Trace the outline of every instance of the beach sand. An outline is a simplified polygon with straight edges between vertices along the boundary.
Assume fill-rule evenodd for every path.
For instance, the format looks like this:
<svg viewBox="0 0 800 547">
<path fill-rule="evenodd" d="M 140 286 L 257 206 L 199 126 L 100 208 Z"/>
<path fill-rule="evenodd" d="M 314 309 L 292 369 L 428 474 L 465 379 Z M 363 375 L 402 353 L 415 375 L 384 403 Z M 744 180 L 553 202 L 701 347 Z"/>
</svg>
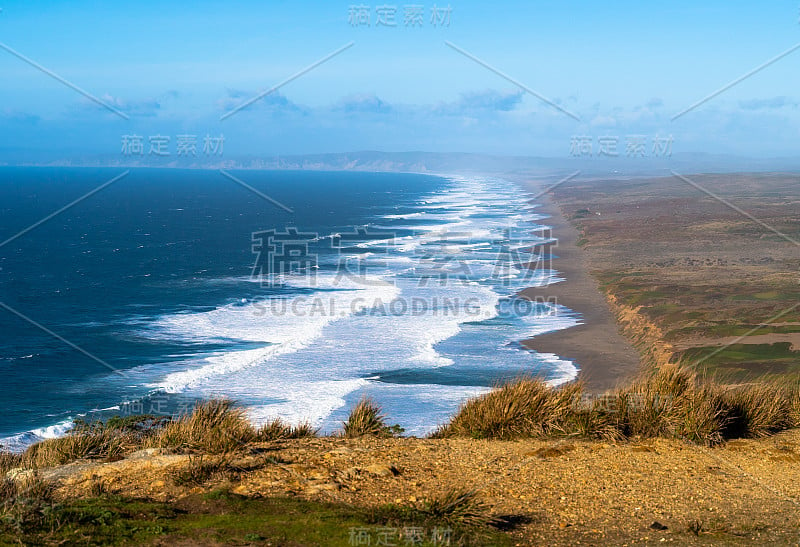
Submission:
<svg viewBox="0 0 800 547">
<path fill-rule="evenodd" d="M 589 390 L 600 391 L 612 388 L 640 371 L 640 355 L 619 332 L 619 327 L 599 286 L 590 273 L 590 267 L 585 252 L 577 245 L 580 235 L 574 226 L 568 222 L 552 198 L 546 194 L 536 198 L 535 203 L 542 204 L 535 210 L 550 217 L 539 222 L 552 227 L 552 236 L 558 239 L 557 245 L 551 248 L 554 256 L 553 266 L 565 280 L 542 287 L 532 287 L 521 292 L 524 296 L 534 299 L 556 299 L 557 303 L 579 313 L 583 324 L 557 331 L 536 336 L 523 342 L 524 346 L 541 353 L 552 353 L 575 363 L 580 368 L 580 378 L 585 381 Z"/>
</svg>

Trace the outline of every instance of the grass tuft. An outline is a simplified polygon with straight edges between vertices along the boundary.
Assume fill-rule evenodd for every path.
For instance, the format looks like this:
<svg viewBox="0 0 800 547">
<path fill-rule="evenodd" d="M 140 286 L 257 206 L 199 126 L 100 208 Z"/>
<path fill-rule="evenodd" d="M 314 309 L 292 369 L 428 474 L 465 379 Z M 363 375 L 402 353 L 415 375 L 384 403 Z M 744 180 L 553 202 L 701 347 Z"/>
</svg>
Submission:
<svg viewBox="0 0 800 547">
<path fill-rule="evenodd" d="M 798 410 L 796 395 L 790 386 L 773 383 L 735 386 L 722 392 L 721 396 L 725 403 L 728 413 L 727 436 L 755 438 L 767 436 L 797 426 L 795 414 Z"/>
<path fill-rule="evenodd" d="M 11 469 L 18 467 L 20 467 L 22 463 L 22 459 L 21 455 L 5 452 L 0 451 L 0 480 Z"/>
<path fill-rule="evenodd" d="M 484 526 L 494 523 L 493 517 L 489 514 L 486 506 L 478 500 L 476 490 L 460 490 L 452 489 L 441 495 L 425 501 L 420 505 L 420 511 L 428 517 L 437 521 L 444 522 L 455 525 Z"/>
<path fill-rule="evenodd" d="M 128 416 L 124 417 L 113 417 L 105 422 L 89 422 L 76 421 L 75 426 L 63 437 L 45 440 L 31 446 L 20 456 L 0 454 L 0 471 L 10 465 L 35 469 L 56 466 L 80 459 L 101 459 L 114 460 L 138 449 L 170 422 L 170 418 L 147 416 Z"/>
<path fill-rule="evenodd" d="M 542 437 L 569 429 L 567 423 L 570 419 L 579 418 L 571 410 L 579 404 L 582 386 L 579 382 L 555 389 L 549 388 L 542 380 L 525 377 L 498 387 L 493 391 L 469 400 L 463 404 L 451 422 L 439 430 L 434 436 L 466 436 L 477 438 L 512 439 L 522 437 Z"/>
<path fill-rule="evenodd" d="M 177 419 L 144 415 L 140 416 L 113 417 L 105 422 L 77 422 L 74 428 L 64 437 L 42 441 L 30 446 L 22 456 L 0 452 L 0 478 L 10 469 L 17 467 L 36 469 L 61 465 L 80 459 L 96 459 L 117 460 L 132 452 L 144 448 L 163 448 L 178 453 L 228 454 L 240 451 L 252 442 L 313 437 L 319 432 L 308 422 L 293 426 L 276 419 L 257 429 L 249 422 L 242 409 L 225 399 L 214 399 L 197 403 L 191 414 Z"/>
<path fill-rule="evenodd" d="M 245 445 L 258 439 L 258 433 L 246 418 L 243 410 L 227 399 L 213 399 L 195 405 L 192 413 L 166 425 L 149 443 L 153 447 L 170 449 L 176 452 L 189 453 L 224 454 L 240 451 Z"/>
<path fill-rule="evenodd" d="M 318 434 L 318 429 L 314 428 L 309 422 L 304 422 L 294 426 L 290 425 L 279 418 L 275 418 L 261 426 L 257 431 L 256 435 L 256 439 L 261 442 L 286 439 L 294 439 L 316 437 Z"/>
<path fill-rule="evenodd" d="M 700 376 L 688 369 L 674 364 L 648 372 L 625 386 L 599 396 L 584 393 L 583 386 L 578 382 L 555 388 L 548 387 L 543 381 L 533 378 L 520 378 L 464 403 L 450 422 L 437 430 L 432 437 L 460 436 L 498 439 L 541 438 L 563 436 L 612 440 L 661 437 L 682 439 L 704 445 L 714 445 L 731 438 L 759 437 L 800 426 L 800 389 L 795 383 L 763 382 L 726 387 Z"/>
<path fill-rule="evenodd" d="M 375 403 L 372 399 L 365 397 L 359 401 L 349 414 L 348 418 L 343 424 L 343 433 L 345 437 L 351 438 L 365 436 L 391 436 L 397 432 L 402 430 L 396 426 L 387 426 L 381 407 Z"/>
<path fill-rule="evenodd" d="M 80 459 L 116 459 L 126 452 L 132 450 L 138 443 L 138 438 L 128 434 L 122 434 L 113 430 L 105 430 L 86 428 L 81 427 L 73 430 L 66 436 L 54 439 L 49 439 L 35 444 L 28 448 L 24 454 L 22 459 L 24 467 L 39 468 L 56 466 Z"/>
</svg>

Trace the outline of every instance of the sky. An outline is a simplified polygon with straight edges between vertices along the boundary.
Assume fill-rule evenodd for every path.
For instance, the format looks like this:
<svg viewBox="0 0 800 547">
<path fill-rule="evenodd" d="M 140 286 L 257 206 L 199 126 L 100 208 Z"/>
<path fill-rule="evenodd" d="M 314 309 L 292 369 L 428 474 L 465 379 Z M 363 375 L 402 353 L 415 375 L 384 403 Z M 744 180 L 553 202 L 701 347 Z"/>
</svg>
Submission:
<svg viewBox="0 0 800 547">
<path fill-rule="evenodd" d="M 730 154 L 747 157 L 791 157 L 800 152 L 798 75 L 800 49 L 785 53 L 800 43 L 800 1 L 771 0 L 767 3 L 728 1 L 613 2 L 417 1 L 410 3 L 268 1 L 252 2 L 117 2 L 0 0 L 0 147 L 5 157 L 80 158 L 89 155 L 123 156 L 130 153 L 125 136 L 142 136 L 145 155 L 152 153 L 150 137 L 169 137 L 168 153 L 176 155 L 178 135 L 195 136 L 200 155 L 205 137 L 223 136 L 226 157 L 358 151 L 356 150 L 465 152 L 550 157 L 611 154 L 639 156 L 672 153 Z M 280 87 L 234 113 L 235 108 L 282 83 Z M 421 11 L 423 18 L 404 19 Z M 686 109 L 719 92 L 692 110 Z"/>
</svg>

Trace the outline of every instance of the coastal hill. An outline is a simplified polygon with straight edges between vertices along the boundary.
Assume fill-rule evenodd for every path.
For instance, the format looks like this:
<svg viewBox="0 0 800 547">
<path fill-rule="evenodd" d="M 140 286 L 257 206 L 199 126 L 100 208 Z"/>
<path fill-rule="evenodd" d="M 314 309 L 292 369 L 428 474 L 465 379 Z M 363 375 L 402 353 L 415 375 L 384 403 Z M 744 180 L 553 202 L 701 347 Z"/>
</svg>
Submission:
<svg viewBox="0 0 800 547">
<path fill-rule="evenodd" d="M 50 151 L 25 150 L 0 147 L 0 165 L 67 166 L 149 168 L 293 170 L 409 172 L 439 174 L 489 174 L 523 180 L 532 177 L 554 177 L 553 182 L 578 170 L 582 177 L 642 177 L 668 174 L 671 169 L 682 173 L 707 172 L 729 173 L 783 170 L 787 171 L 800 169 L 800 161 L 796 157 L 776 158 L 751 158 L 727 155 L 700 153 L 676 153 L 667 157 L 630 158 L 624 155 L 603 158 L 570 156 L 568 145 L 561 156 L 526 155 L 514 156 L 468 152 L 428 152 L 418 151 L 392 152 L 372 150 L 311 154 L 247 155 L 225 152 L 221 155 L 191 157 L 187 156 L 126 155 L 119 152 L 117 143 L 110 143 L 110 152 L 106 154 L 84 154 L 74 151 L 66 156 Z"/>
</svg>

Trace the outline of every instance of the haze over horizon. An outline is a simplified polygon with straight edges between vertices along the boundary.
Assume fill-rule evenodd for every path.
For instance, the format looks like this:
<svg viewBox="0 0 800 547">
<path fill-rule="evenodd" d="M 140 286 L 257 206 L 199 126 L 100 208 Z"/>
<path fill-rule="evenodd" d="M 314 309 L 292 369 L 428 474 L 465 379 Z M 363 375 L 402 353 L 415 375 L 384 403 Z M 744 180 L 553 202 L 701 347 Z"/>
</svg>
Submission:
<svg viewBox="0 0 800 547">
<path fill-rule="evenodd" d="M 795 89 L 800 31 L 797 2 L 781 1 L 759 6 L 717 1 L 700 6 L 684 1 L 646 7 L 632 1 L 617 6 L 510 2 L 492 6 L 470 1 L 407 4 L 247 2 L 225 7 L 206 1 L 187 7 L 149 3 L 83 6 L 65 2 L 4 4 L 0 13 L 0 68 L 7 83 L 0 92 L 0 153 L 25 152 L 27 162 L 114 154 L 124 159 L 125 135 L 142 137 L 145 157 L 151 154 L 150 136 L 168 137 L 165 152 L 177 157 L 178 135 L 194 136 L 197 156 L 212 152 L 204 138 L 224 135 L 224 157 L 345 152 L 360 150 L 459 152 L 562 158 L 588 156 L 609 155 L 630 159 L 694 153 L 723 154 L 754 158 L 789 157 L 800 151 L 798 100 Z M 297 77 L 240 110 L 234 110 L 293 76 Z"/>
</svg>

